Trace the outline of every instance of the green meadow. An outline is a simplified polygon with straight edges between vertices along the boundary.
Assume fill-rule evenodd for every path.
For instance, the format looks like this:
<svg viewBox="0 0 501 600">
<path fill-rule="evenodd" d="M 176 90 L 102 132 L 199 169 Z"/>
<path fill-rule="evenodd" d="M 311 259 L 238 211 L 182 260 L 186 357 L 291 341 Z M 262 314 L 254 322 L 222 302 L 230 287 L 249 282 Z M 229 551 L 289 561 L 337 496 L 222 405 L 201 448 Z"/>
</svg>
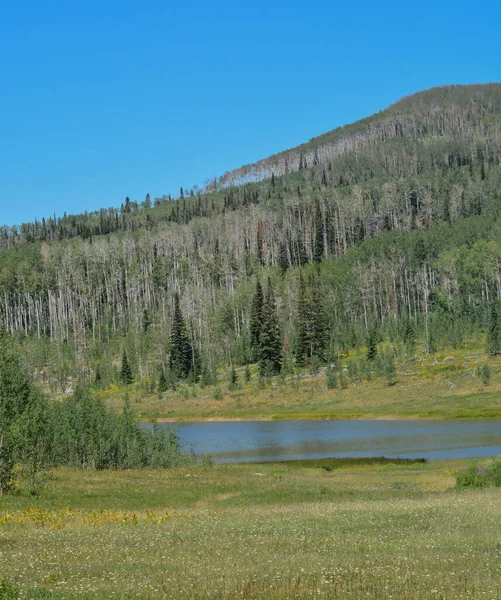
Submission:
<svg viewBox="0 0 501 600">
<path fill-rule="evenodd" d="M 0 598 L 87 598 L 259 599 L 268 598 L 445 598 L 501 598 L 501 495 L 496 488 L 465 490 L 455 489 L 455 470 L 467 466 L 466 461 L 440 462 L 329 459 L 313 461 L 228 465 L 163 470 L 95 471 L 64 468 L 54 470 L 40 496 L 32 497 L 21 490 L 0 500 Z"/>
<path fill-rule="evenodd" d="M 396 360 L 396 372 L 390 383 L 387 377 L 374 371 L 368 374 L 361 371 L 365 361 L 364 352 L 352 352 L 343 357 L 335 388 L 329 388 L 325 371 L 313 374 L 307 372 L 270 378 L 265 381 L 259 379 L 257 366 L 252 367 L 250 381 L 245 381 L 243 368 L 237 370 L 238 382 L 234 387 L 228 381 L 229 373 L 219 372 L 218 385 L 205 386 L 183 383 L 163 393 L 150 394 L 139 382 L 126 388 L 136 413 L 144 420 L 154 419 L 180 421 L 186 420 L 225 419 L 326 419 L 381 418 L 474 419 L 501 419 L 501 356 L 487 357 L 484 349 L 476 342 L 458 350 L 451 349 L 431 355 L 419 351 L 411 361 L 402 356 Z M 120 410 L 125 392 L 125 387 L 113 386 L 101 391 L 101 395 L 111 407 Z M 489 367 L 490 378 L 486 382 L 479 374 L 479 368 Z"/>
</svg>

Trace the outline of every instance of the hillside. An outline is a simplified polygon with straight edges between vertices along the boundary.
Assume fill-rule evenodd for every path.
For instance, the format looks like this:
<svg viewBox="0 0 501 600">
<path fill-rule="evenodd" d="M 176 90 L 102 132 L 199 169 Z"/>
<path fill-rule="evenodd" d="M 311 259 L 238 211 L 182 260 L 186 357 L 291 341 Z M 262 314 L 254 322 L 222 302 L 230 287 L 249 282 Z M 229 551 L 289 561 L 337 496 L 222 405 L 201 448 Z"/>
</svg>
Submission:
<svg viewBox="0 0 501 600">
<path fill-rule="evenodd" d="M 289 376 L 327 364 L 339 371 L 349 351 L 364 357 L 368 339 L 375 356 L 368 356 L 363 377 L 391 372 L 393 359 L 412 361 L 417 354 L 461 347 L 472 338 L 482 346 L 488 329 L 494 355 L 501 344 L 497 299 L 501 298 L 500 238 L 501 178 L 501 84 L 441 87 L 407 97 L 374 116 L 321 135 L 298 147 L 228 173 L 201 189 L 181 190 L 180 197 L 126 201 L 121 207 L 3 228 L 0 233 L 0 315 L 24 352 L 25 360 L 41 386 L 63 394 L 81 377 L 104 390 L 130 379 L 146 393 L 162 392 L 183 379 L 199 386 L 214 384 L 224 371 L 231 378 L 230 365 L 241 368 L 258 362 L 262 384 L 275 375 Z M 124 374 L 124 355 L 130 372 Z M 259 280 L 262 296 L 255 289 Z"/>
</svg>

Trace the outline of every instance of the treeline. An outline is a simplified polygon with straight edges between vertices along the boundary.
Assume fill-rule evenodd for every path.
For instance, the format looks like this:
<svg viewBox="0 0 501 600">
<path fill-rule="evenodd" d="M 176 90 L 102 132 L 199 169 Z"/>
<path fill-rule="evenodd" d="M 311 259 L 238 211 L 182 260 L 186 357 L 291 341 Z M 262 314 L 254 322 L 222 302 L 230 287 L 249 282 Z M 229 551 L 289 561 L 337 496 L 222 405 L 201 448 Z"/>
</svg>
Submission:
<svg viewBox="0 0 501 600">
<path fill-rule="evenodd" d="M 410 322 L 427 353 L 445 345 L 460 346 L 469 335 L 483 335 L 492 301 L 501 296 L 499 225 L 501 178 L 501 85 L 449 87 L 408 98 L 402 104 L 363 122 L 362 130 L 346 128 L 351 141 L 337 134 L 328 143 L 344 146 L 327 151 L 322 145 L 305 147 L 280 155 L 289 165 L 279 169 L 276 157 L 269 158 L 270 178 L 239 186 L 215 185 L 214 189 L 182 191 L 177 199 L 145 200 L 142 206 L 127 200 L 121 209 L 67 218 L 49 225 L 31 224 L 20 243 L 0 253 L 0 312 L 9 330 L 23 346 L 25 361 L 43 384 L 66 393 L 76 378 L 107 385 L 120 379 L 125 351 L 130 377 L 162 389 L 177 377 L 212 382 L 218 368 L 260 362 L 262 372 L 302 368 L 314 358 L 324 363 L 348 349 L 364 346 L 376 324 L 379 338 L 401 342 Z M 258 285 L 268 306 L 262 314 L 271 318 L 266 331 L 253 332 Z M 183 350 L 172 335 L 182 318 Z M 12 234 L 5 235 L 5 245 L 13 245 Z"/>
<path fill-rule="evenodd" d="M 112 468 L 117 469 L 147 467 L 169 467 L 190 464 L 195 461 L 195 457 L 183 451 L 178 437 L 174 430 L 166 431 L 156 426 L 151 429 L 140 428 L 136 422 L 127 398 L 122 413 L 118 415 L 110 411 L 89 386 L 82 385 L 67 399 L 53 403 L 37 389 L 21 364 L 18 354 L 4 328 L 0 326 L 0 497 L 21 480 L 35 493 L 42 481 L 47 468 L 64 465 L 96 469 Z"/>
</svg>

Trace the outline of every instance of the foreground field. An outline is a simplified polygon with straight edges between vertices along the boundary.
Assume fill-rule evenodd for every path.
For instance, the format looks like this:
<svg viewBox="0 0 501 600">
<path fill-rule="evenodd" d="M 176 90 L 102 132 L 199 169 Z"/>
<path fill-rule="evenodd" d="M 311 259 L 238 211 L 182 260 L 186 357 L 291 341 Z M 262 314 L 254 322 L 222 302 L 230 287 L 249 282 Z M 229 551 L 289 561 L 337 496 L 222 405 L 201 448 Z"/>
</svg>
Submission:
<svg viewBox="0 0 501 600">
<path fill-rule="evenodd" d="M 501 357 L 487 358 L 484 349 L 476 342 L 470 347 L 428 355 L 419 351 L 411 361 L 402 356 L 396 363 L 397 372 L 391 386 L 384 376 L 374 376 L 369 380 L 356 371 L 356 363 L 364 359 L 364 354 L 354 354 L 343 359 L 344 386 L 339 381 L 337 389 L 328 389 L 326 374 L 275 377 L 264 385 L 258 381 L 257 368 L 253 366 L 251 381 L 245 382 L 243 369 L 239 370 L 239 381 L 236 389 L 229 389 L 227 374 L 220 373 L 218 386 L 180 385 L 176 390 L 152 395 L 137 382 L 128 389 L 135 411 L 144 419 L 164 419 L 176 421 L 214 419 L 326 419 L 375 418 L 489 419 L 501 419 Z M 124 388 L 111 388 L 101 392 L 108 403 L 119 411 L 123 403 Z M 478 376 L 478 368 L 488 365 L 491 375 L 487 383 Z"/>
<path fill-rule="evenodd" d="M 462 491 L 451 489 L 455 481 L 451 470 L 466 463 L 371 463 L 325 460 L 308 462 L 234 465 L 165 471 L 108 472 L 56 471 L 40 497 L 10 496 L 0 500 L 0 582 L 0 598 L 184 598 L 189 599 L 244 598 L 501 598 L 501 495 L 497 489 Z"/>
</svg>

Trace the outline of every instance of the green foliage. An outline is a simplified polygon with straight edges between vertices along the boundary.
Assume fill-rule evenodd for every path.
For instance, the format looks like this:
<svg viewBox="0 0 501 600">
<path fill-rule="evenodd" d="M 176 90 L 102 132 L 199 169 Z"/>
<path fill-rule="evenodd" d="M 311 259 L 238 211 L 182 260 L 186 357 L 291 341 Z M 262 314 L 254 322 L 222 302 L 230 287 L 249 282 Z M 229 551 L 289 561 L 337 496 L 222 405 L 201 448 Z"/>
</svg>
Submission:
<svg viewBox="0 0 501 600">
<path fill-rule="evenodd" d="M 263 376 L 269 376 L 278 374 L 281 370 L 282 366 L 282 349 L 279 325 L 276 310 L 276 306 L 274 294 L 270 278 L 268 280 L 268 286 L 266 296 L 263 304 L 262 319 L 262 324 L 259 341 L 259 362 L 260 374 Z"/>
<path fill-rule="evenodd" d="M 377 346 L 379 338 L 378 333 L 377 327 L 375 324 L 369 329 L 369 334 L 367 340 L 367 348 L 366 357 L 369 362 L 374 362 L 376 358 L 377 354 Z"/>
<path fill-rule="evenodd" d="M 177 293 L 174 298 L 174 309 L 171 336 L 171 346 L 169 362 L 170 369 L 174 375 L 182 379 L 187 377 L 196 371 L 195 362 L 195 357 L 192 345 L 187 333 L 186 328 L 180 306 L 180 301 L 179 296 Z"/>
<path fill-rule="evenodd" d="M 301 366 L 314 359 L 320 362 L 324 362 L 327 342 L 327 329 L 328 329 L 323 296 L 318 275 L 310 278 L 308 285 L 305 281 L 301 273 L 298 284 L 297 301 L 297 315 L 296 332 L 295 355 L 297 361 Z"/>
<path fill-rule="evenodd" d="M 496 300 L 491 303 L 489 314 L 489 319 L 487 341 L 487 350 L 490 356 L 496 356 L 501 354 L 501 305 L 499 300 Z"/>
<path fill-rule="evenodd" d="M 229 376 L 229 383 L 228 387 L 230 391 L 237 389 L 238 389 L 238 375 L 235 369 L 234 365 L 232 365 L 231 368 Z"/>
<path fill-rule="evenodd" d="M 491 377 L 491 370 L 488 364 L 485 364 L 478 366 L 476 370 L 476 374 L 482 381 L 483 385 L 489 385 Z"/>
<path fill-rule="evenodd" d="M 122 358 L 122 362 L 120 374 L 120 379 L 124 385 L 128 386 L 134 381 L 131 368 L 125 350 L 124 350 Z"/>
<path fill-rule="evenodd" d="M 338 387 L 338 378 L 336 370 L 332 367 L 328 367 L 330 368 L 327 371 L 327 379 L 326 384 L 328 389 L 334 389 Z"/>
<path fill-rule="evenodd" d="M 260 338 L 262 329 L 263 317 L 263 311 L 264 299 L 262 287 L 258 279 L 252 302 L 250 316 L 250 342 L 253 353 L 253 357 L 257 360 L 259 359 L 260 347 Z"/>
<path fill-rule="evenodd" d="M 271 278 L 275 292 L 275 314 L 281 336 L 291 340 L 292 351 L 284 350 L 284 363 L 294 354 L 297 366 L 306 367 L 316 356 L 323 364 L 328 353 L 361 348 L 367 335 L 363 325 L 376 314 L 382 339 L 404 342 L 408 357 L 414 356 L 416 343 L 423 342 L 427 353 L 447 347 L 460 348 L 472 337 L 488 336 L 486 351 L 494 356 L 501 352 L 499 313 L 494 319 L 486 307 L 499 295 L 499 265 L 501 261 L 501 147 L 498 134 L 501 110 L 501 84 L 441 87 L 409 97 L 371 117 L 324 134 L 299 147 L 223 175 L 202 190 L 180 190 L 179 197 L 164 196 L 142 201 L 127 199 L 121 207 L 51 218 L 17 227 L 0 227 L 0 295 L 8 329 L 23 348 L 22 361 L 40 384 L 54 392 L 65 393 L 77 379 L 99 367 L 98 390 L 116 382 L 116 367 L 125 348 L 131 375 L 151 378 L 160 364 L 169 365 L 175 379 L 196 382 L 207 361 L 206 372 L 261 361 L 261 370 L 269 371 L 260 355 L 264 295 L 258 283 L 253 295 L 250 277 Z M 173 290 L 182 290 L 184 319 L 177 298 L 170 312 Z M 342 142 L 343 153 L 332 152 L 334 144 Z"/>
<path fill-rule="evenodd" d="M 501 486 L 501 459 L 496 459 L 491 461 L 485 466 L 478 464 L 472 464 L 469 468 L 456 472 L 456 487 L 461 488 L 467 488 L 471 487 L 476 488 L 499 487 Z"/>
</svg>

